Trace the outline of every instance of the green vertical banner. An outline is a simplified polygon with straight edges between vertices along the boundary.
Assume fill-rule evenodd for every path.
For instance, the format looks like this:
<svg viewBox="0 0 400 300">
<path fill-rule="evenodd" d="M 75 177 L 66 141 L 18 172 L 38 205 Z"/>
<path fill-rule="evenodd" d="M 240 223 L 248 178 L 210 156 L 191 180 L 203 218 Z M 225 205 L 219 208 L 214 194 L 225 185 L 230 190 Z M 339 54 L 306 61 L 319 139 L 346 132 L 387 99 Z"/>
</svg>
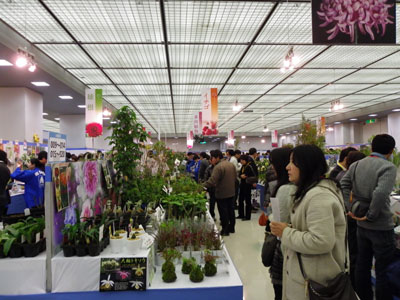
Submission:
<svg viewBox="0 0 400 300">
<path fill-rule="evenodd" d="M 86 112 L 85 110 L 86 131 L 87 137 L 94 137 L 102 135 L 103 128 L 103 123 L 102 100 L 102 89 L 86 89 L 85 94 Z"/>
</svg>

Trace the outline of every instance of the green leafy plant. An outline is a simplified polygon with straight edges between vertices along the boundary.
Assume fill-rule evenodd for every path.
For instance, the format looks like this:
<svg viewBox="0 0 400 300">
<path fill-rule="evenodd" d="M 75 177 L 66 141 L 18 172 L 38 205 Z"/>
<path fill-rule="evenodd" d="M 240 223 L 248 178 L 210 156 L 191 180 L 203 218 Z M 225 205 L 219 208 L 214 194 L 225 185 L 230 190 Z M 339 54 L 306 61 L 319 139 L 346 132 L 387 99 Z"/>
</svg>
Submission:
<svg viewBox="0 0 400 300">
<path fill-rule="evenodd" d="M 119 196 L 119 201 L 123 206 L 128 200 L 135 201 L 131 197 L 130 192 L 132 188 L 132 181 L 134 180 L 137 173 L 136 168 L 143 153 L 143 147 L 142 143 L 149 137 L 143 125 L 138 122 L 134 111 L 127 106 L 124 106 L 114 113 L 113 122 L 110 127 L 112 130 L 112 134 L 109 138 L 109 143 L 112 147 L 112 159 L 116 172 L 116 191 Z"/>
<path fill-rule="evenodd" d="M 190 274 L 194 266 L 196 266 L 196 262 L 195 258 L 191 257 L 189 258 L 183 258 L 183 262 L 181 271 L 182 271 L 183 274 Z"/>
<path fill-rule="evenodd" d="M 21 229 L 25 226 L 25 222 L 18 222 L 8 226 L 5 228 L 4 233 L 2 237 L 3 241 L 3 252 L 5 256 L 7 256 L 11 248 L 14 243 L 20 241 L 22 233 L 21 234 Z"/>
<path fill-rule="evenodd" d="M 297 137 L 297 145 L 308 144 L 316 145 L 317 146 L 323 150 L 324 150 L 325 142 L 325 136 L 321 135 L 319 135 L 317 130 L 317 126 L 310 121 L 312 120 L 306 119 L 303 114 L 302 119 L 302 121 L 300 125 L 300 128 L 299 133 Z"/>
<path fill-rule="evenodd" d="M 200 282 L 204 280 L 204 274 L 202 269 L 200 265 L 196 265 L 192 270 L 190 273 L 190 280 L 195 283 Z"/>
<path fill-rule="evenodd" d="M 217 257 L 212 255 L 211 251 L 207 250 L 206 249 L 204 253 L 204 257 L 205 263 L 204 272 L 206 276 L 214 276 L 217 272 L 216 259 Z"/>
<path fill-rule="evenodd" d="M 163 263 L 162 277 L 163 281 L 168 283 L 176 281 L 177 277 L 175 271 L 175 267 L 171 261 L 170 261 Z"/>
</svg>

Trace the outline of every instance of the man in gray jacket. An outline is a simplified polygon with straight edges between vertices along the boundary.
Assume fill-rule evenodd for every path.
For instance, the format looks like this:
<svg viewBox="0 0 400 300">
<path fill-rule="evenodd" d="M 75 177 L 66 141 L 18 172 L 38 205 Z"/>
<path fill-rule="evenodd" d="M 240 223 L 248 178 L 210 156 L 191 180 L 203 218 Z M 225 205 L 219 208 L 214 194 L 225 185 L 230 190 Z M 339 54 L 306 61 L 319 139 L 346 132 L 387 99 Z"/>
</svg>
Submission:
<svg viewBox="0 0 400 300">
<path fill-rule="evenodd" d="M 218 150 L 214 150 L 210 152 L 211 156 L 211 163 L 214 167 L 211 177 L 202 185 L 207 188 L 215 187 L 215 196 L 220 216 L 222 229 L 221 234 L 223 236 L 227 236 L 231 233 L 235 233 L 235 219 L 234 206 L 235 186 L 235 182 L 237 175 L 236 170 L 233 164 L 223 159 L 222 151 Z"/>
<path fill-rule="evenodd" d="M 353 219 L 357 220 L 358 232 L 357 231 L 358 253 L 356 268 L 356 290 L 361 300 L 373 300 L 373 293 L 371 283 L 371 270 L 373 257 L 375 257 L 376 285 L 376 300 L 383 300 L 392 299 L 392 295 L 389 284 L 386 278 L 385 270 L 392 261 L 395 249 L 394 238 L 394 230 L 393 214 L 390 207 L 390 195 L 395 184 L 396 176 L 396 167 L 388 160 L 394 149 L 395 145 L 395 141 L 392 136 L 386 134 L 376 135 L 372 142 L 372 155 L 353 164 L 341 181 L 342 188 L 344 199 L 348 209 L 350 209 L 350 193 L 352 192 L 353 199 L 352 203 L 359 200 L 369 206 L 365 216 L 357 217 L 351 212 L 348 213 Z"/>
</svg>

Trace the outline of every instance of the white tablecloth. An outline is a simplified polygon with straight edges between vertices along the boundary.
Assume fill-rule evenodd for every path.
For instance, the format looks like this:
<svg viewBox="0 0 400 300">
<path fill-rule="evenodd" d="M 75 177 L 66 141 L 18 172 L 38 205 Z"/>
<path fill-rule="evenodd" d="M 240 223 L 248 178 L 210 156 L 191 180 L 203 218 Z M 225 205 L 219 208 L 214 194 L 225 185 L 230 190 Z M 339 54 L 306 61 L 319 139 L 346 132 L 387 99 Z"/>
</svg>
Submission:
<svg viewBox="0 0 400 300">
<path fill-rule="evenodd" d="M 32 258 L 10 258 L 0 259 L 0 295 L 15 295 L 38 294 L 46 293 L 46 253 L 43 252 L 39 255 Z"/>
</svg>

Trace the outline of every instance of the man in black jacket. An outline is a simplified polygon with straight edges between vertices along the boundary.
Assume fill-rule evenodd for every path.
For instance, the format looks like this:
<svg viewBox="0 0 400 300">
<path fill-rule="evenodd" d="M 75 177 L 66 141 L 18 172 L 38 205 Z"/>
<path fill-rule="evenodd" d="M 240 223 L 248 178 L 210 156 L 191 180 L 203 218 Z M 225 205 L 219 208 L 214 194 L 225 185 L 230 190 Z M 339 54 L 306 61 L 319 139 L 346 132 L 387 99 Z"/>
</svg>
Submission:
<svg viewBox="0 0 400 300">
<path fill-rule="evenodd" d="M 358 150 L 352 147 L 347 147 L 340 152 L 339 158 L 339 162 L 338 162 L 336 167 L 333 169 L 332 170 L 329 175 L 329 178 L 334 179 L 336 179 L 337 175 L 342 171 L 346 171 L 347 169 L 347 158 L 348 154 L 352 151 L 356 151 Z"/>
<path fill-rule="evenodd" d="M 8 159 L 7 158 L 7 153 L 1 150 L 0 151 L 0 219 L 1 221 L 3 215 L 5 215 L 6 211 L 6 207 L 9 203 L 9 197 L 8 190 L 6 190 L 6 188 L 7 184 L 10 179 L 10 171 L 8 167 L 7 166 Z"/>
</svg>

